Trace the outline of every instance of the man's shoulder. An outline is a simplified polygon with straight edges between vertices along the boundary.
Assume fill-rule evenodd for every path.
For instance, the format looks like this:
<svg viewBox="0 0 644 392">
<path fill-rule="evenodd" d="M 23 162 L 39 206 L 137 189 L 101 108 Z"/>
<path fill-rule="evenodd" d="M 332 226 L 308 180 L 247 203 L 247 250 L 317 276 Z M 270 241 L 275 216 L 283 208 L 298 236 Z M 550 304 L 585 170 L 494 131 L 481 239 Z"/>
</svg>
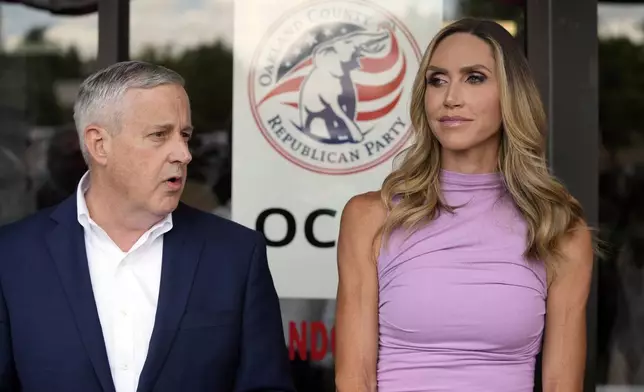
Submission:
<svg viewBox="0 0 644 392">
<path fill-rule="evenodd" d="M 189 206 L 185 204 L 181 204 L 180 213 L 189 216 L 191 222 L 198 227 L 200 231 L 211 233 L 221 239 L 238 242 L 255 242 L 259 241 L 263 238 L 259 232 L 234 221 Z"/>
<path fill-rule="evenodd" d="M 31 240 L 48 227 L 52 225 L 53 221 L 51 220 L 50 216 L 55 207 L 50 207 L 31 214 L 19 220 L 0 226 L 0 249 L 12 244 L 16 245 L 27 239 Z"/>
</svg>

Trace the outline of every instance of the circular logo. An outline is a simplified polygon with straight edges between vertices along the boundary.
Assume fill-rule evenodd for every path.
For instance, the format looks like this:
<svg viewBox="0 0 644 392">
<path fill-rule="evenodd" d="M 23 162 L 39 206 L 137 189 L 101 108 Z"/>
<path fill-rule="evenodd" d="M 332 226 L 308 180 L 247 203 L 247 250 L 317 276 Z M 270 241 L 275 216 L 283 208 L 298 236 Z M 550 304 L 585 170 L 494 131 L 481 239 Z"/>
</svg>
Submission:
<svg viewBox="0 0 644 392">
<path fill-rule="evenodd" d="M 310 3 L 291 10 L 272 26 L 258 47 L 251 64 L 249 78 L 249 96 L 252 113 L 261 132 L 273 148 L 292 163 L 317 173 L 330 174 L 347 174 L 360 172 L 376 166 L 390 158 L 402 148 L 410 134 L 406 97 L 410 96 L 412 84 L 420 61 L 421 53 L 412 35 L 403 24 L 387 11 L 367 2 L 339 0 Z"/>
</svg>

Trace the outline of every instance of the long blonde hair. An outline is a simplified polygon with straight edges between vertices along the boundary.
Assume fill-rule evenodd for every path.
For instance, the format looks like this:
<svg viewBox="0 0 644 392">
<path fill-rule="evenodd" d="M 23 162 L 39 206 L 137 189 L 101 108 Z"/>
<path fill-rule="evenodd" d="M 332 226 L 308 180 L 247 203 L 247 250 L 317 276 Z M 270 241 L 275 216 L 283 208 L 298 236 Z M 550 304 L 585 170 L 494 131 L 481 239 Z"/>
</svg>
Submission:
<svg viewBox="0 0 644 392">
<path fill-rule="evenodd" d="M 426 89 L 425 73 L 435 48 L 446 37 L 456 33 L 468 33 L 476 36 L 489 44 L 493 51 L 499 83 L 502 118 L 501 139 L 498 160 L 498 169 L 502 174 L 507 188 L 528 225 L 527 242 L 524 256 L 531 260 L 541 260 L 547 263 L 560 255 L 558 251 L 560 240 L 582 220 L 583 211 L 580 205 L 549 172 L 546 161 L 545 136 L 547 132 L 546 118 L 541 100 L 526 59 L 513 37 L 501 26 L 493 22 L 468 18 L 453 23 L 441 30 L 428 46 L 413 85 L 410 113 L 415 143 L 403 152 L 401 165 L 385 179 L 381 191 L 381 198 L 387 209 L 388 215 L 377 237 L 382 238 L 385 245 L 392 232 L 398 228 L 412 229 L 435 218 L 439 210 L 454 211 L 443 199 L 440 188 L 441 146 L 431 130 L 426 115 L 424 100 Z"/>
</svg>

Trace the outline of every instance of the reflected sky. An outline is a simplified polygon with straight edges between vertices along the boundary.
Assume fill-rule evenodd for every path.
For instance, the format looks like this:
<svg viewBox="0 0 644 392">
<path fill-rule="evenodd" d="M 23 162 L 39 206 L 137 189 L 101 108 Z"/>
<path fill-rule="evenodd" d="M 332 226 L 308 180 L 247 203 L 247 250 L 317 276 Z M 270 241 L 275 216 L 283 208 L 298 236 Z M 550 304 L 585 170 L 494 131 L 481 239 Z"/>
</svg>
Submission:
<svg viewBox="0 0 644 392">
<path fill-rule="evenodd" d="M 228 44 L 232 44 L 233 18 L 233 0 L 133 0 L 131 4 L 131 52 L 135 55 L 148 45 L 159 46 L 168 46 L 175 50 L 206 42 L 212 42 L 213 38 L 218 37 Z M 75 45 L 84 57 L 95 57 L 97 52 L 98 24 L 96 15 L 76 16 L 53 16 L 44 11 L 32 9 L 21 5 L 3 4 L 0 8 L 0 22 L 2 47 L 10 51 L 16 48 L 24 34 L 30 29 L 37 26 L 49 26 L 47 37 L 63 47 Z M 644 5 L 603 4 L 598 6 L 599 30 L 600 36 L 626 35 L 637 41 L 644 40 L 640 27 L 644 19 Z M 444 4 L 445 19 L 455 18 L 457 0 L 446 0 Z M 418 0 L 399 0 L 391 4 L 402 9 L 412 6 Z"/>
</svg>

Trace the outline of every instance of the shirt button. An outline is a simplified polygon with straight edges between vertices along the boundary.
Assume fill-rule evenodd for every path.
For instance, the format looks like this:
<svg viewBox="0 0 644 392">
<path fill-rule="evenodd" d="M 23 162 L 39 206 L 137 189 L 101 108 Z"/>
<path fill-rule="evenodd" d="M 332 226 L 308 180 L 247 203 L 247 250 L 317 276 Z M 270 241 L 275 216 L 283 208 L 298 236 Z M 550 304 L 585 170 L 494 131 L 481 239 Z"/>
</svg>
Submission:
<svg viewBox="0 0 644 392">
<path fill-rule="evenodd" d="M 128 313 L 126 310 L 122 309 L 120 312 L 121 315 L 125 317 L 126 315 L 127 317 Z"/>
<path fill-rule="evenodd" d="M 122 370 L 127 371 L 129 368 L 128 364 L 122 364 L 121 367 Z"/>
</svg>

